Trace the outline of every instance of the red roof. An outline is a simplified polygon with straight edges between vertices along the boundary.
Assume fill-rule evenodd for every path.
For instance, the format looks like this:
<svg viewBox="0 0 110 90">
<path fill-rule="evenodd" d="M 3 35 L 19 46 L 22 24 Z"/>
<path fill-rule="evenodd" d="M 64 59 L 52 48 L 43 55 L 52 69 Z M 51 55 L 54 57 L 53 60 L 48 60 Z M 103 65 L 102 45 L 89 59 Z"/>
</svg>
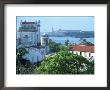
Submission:
<svg viewBox="0 0 110 90">
<path fill-rule="evenodd" d="M 71 51 L 75 51 L 86 52 L 88 52 L 94 53 L 94 46 L 81 45 L 76 45 L 70 48 Z"/>
<path fill-rule="evenodd" d="M 22 22 L 22 24 L 35 24 L 35 22 Z"/>
</svg>

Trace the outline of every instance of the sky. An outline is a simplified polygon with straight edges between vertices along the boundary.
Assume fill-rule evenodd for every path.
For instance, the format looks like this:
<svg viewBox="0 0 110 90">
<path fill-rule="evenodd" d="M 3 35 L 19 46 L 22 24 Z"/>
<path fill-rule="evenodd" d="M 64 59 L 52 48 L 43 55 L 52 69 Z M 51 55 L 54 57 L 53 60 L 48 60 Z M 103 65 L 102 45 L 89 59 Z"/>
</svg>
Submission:
<svg viewBox="0 0 110 90">
<path fill-rule="evenodd" d="M 52 30 L 52 26 L 53 28 L 53 30 L 60 30 L 58 29 L 65 30 L 75 30 L 90 31 L 94 31 L 94 16 L 17 16 L 16 19 L 17 31 L 20 25 L 21 20 L 23 21 L 27 20 L 26 21 L 32 22 L 40 20 L 40 26 L 41 24 L 40 31 L 43 32 L 51 32 Z"/>
</svg>

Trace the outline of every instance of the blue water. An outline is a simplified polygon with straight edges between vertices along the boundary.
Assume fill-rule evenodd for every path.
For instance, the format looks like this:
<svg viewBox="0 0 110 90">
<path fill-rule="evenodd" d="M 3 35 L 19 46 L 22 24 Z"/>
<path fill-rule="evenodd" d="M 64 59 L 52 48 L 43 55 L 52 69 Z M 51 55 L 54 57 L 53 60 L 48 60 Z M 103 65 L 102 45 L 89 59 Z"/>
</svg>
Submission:
<svg viewBox="0 0 110 90">
<path fill-rule="evenodd" d="M 80 38 L 68 37 L 49 37 L 49 39 L 51 39 L 56 42 L 58 43 L 65 44 L 65 41 L 68 40 L 69 40 L 69 43 L 72 43 L 70 44 L 75 43 L 77 44 L 81 42 L 81 39 Z M 82 38 L 85 39 L 90 42 L 93 43 L 94 43 L 94 38 Z"/>
</svg>

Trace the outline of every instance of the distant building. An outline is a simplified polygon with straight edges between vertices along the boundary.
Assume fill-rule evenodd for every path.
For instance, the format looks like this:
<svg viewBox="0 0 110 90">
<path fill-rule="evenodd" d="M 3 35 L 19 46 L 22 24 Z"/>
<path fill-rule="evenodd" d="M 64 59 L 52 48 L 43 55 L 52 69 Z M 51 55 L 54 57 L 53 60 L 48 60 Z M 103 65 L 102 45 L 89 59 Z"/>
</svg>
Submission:
<svg viewBox="0 0 110 90">
<path fill-rule="evenodd" d="M 88 59 L 92 59 L 90 60 L 94 59 L 94 46 L 80 45 L 76 45 L 72 47 L 71 46 L 70 51 L 71 53 L 80 55 Z"/>
<path fill-rule="evenodd" d="M 81 32 L 81 30 L 65 30 L 59 29 L 58 32 L 69 33 L 74 33 Z"/>
<path fill-rule="evenodd" d="M 58 30 L 54 30 L 52 27 L 52 32 L 49 32 L 48 35 L 51 36 L 75 36 L 81 32 L 81 30 L 64 30 L 60 29 Z"/>
<path fill-rule="evenodd" d="M 75 30 L 67 30 L 69 29 L 65 30 L 60 29 L 58 30 L 54 30 L 52 27 L 52 32 L 48 32 L 49 37 L 50 36 L 54 36 L 63 37 L 61 36 L 65 37 L 63 36 L 69 36 L 77 38 L 93 38 L 94 36 L 94 31 L 89 31 Z"/>
<path fill-rule="evenodd" d="M 19 30 L 17 30 L 17 34 L 19 34 L 19 38 L 18 36 L 16 42 L 17 49 L 21 47 L 23 47 L 27 49 L 28 53 L 29 54 L 24 55 L 23 58 L 27 60 L 29 60 L 33 63 L 35 63 L 39 61 L 43 60 L 47 52 L 47 49 L 44 47 L 47 47 L 48 41 L 45 41 L 46 45 L 45 44 L 43 48 L 41 44 L 40 28 L 40 19 L 39 21 L 31 22 L 24 21 L 23 23 L 21 20 Z"/>
<path fill-rule="evenodd" d="M 73 36 L 81 32 L 81 30 L 62 30 L 60 29 L 56 32 L 59 34 L 66 36 Z"/>
</svg>

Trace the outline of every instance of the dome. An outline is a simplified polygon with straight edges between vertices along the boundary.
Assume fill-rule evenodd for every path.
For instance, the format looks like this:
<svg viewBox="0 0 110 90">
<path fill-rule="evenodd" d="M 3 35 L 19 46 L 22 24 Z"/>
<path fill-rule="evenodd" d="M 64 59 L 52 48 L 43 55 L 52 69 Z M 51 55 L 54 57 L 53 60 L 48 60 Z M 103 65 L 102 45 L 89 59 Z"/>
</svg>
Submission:
<svg viewBox="0 0 110 90">
<path fill-rule="evenodd" d="M 49 36 L 45 33 L 44 33 L 40 36 L 47 37 Z"/>
</svg>

